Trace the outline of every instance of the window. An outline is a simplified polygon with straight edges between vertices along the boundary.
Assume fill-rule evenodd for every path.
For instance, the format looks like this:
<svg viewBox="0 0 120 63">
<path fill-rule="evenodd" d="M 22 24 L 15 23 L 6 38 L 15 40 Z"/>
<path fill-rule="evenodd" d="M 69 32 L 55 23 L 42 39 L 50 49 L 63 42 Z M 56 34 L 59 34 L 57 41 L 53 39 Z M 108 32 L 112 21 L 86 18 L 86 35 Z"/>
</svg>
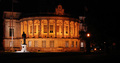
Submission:
<svg viewBox="0 0 120 63">
<path fill-rule="evenodd" d="M 59 26 L 57 26 L 57 32 L 59 32 Z"/>
<path fill-rule="evenodd" d="M 36 33 L 36 25 L 34 25 L 34 33 Z"/>
<path fill-rule="evenodd" d="M 81 43 L 81 47 L 84 47 L 84 43 L 82 41 Z"/>
<path fill-rule="evenodd" d="M 77 40 L 76 42 L 76 48 L 77 46 Z"/>
<path fill-rule="evenodd" d="M 44 33 L 47 33 L 47 25 L 44 25 Z"/>
<path fill-rule="evenodd" d="M 54 41 L 50 41 L 50 47 L 54 47 Z"/>
<path fill-rule="evenodd" d="M 50 25 L 50 33 L 53 33 L 53 25 Z"/>
<path fill-rule="evenodd" d="M 72 43 L 71 47 L 74 47 L 74 41 L 72 41 Z"/>
<path fill-rule="evenodd" d="M 36 41 L 34 41 L 34 47 L 38 47 L 38 42 Z"/>
<path fill-rule="evenodd" d="M 68 34 L 68 26 L 66 26 L 66 34 Z"/>
<path fill-rule="evenodd" d="M 13 43 L 14 42 L 10 41 L 10 47 L 13 47 Z"/>
<path fill-rule="evenodd" d="M 68 47 L 69 46 L 69 42 L 67 40 L 65 43 L 65 47 Z"/>
<path fill-rule="evenodd" d="M 11 29 L 10 27 L 9 31 L 9 35 L 11 38 L 12 34 L 12 32 L 14 37 L 14 29 Z"/>
<path fill-rule="evenodd" d="M 28 41 L 28 47 L 31 47 L 31 41 Z"/>
<path fill-rule="evenodd" d="M 32 26 L 30 26 L 30 33 L 32 33 Z"/>
<path fill-rule="evenodd" d="M 45 48 L 46 46 L 46 41 L 42 41 L 42 47 Z"/>
</svg>

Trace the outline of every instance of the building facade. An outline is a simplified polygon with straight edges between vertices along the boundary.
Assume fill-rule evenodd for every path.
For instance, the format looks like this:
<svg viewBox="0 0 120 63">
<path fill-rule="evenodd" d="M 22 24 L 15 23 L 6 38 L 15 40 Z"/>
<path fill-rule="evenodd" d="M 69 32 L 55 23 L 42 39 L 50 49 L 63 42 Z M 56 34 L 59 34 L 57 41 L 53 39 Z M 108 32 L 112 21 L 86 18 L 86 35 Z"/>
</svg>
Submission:
<svg viewBox="0 0 120 63">
<path fill-rule="evenodd" d="M 23 42 L 22 35 L 24 31 L 26 35 L 26 38 L 27 50 L 31 52 L 80 52 L 82 47 L 83 50 L 84 48 L 85 50 L 86 46 L 85 42 L 81 42 L 81 40 L 79 38 L 79 32 L 81 29 L 80 20 L 78 19 L 67 16 L 65 16 L 64 10 L 61 5 L 58 5 L 58 8 L 55 9 L 55 13 L 52 14 L 54 15 L 45 15 L 24 17 L 20 18 L 21 15 L 23 15 L 19 12 L 11 12 L 5 11 L 4 14 L 4 38 L 3 43 L 5 52 L 6 51 L 20 51 L 21 49 L 21 44 L 23 44 Z"/>
</svg>

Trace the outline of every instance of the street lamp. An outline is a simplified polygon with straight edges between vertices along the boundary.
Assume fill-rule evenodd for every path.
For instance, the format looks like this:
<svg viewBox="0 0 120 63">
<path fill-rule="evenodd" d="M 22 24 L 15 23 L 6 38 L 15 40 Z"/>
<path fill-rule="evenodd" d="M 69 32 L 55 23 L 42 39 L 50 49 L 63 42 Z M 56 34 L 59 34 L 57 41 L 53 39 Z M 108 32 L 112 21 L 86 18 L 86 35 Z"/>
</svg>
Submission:
<svg viewBox="0 0 120 63">
<path fill-rule="evenodd" d="M 90 37 L 90 33 L 87 33 L 87 37 Z"/>
<path fill-rule="evenodd" d="M 89 55 L 90 51 L 90 33 L 87 33 L 86 36 L 86 45 L 87 51 L 86 51 Z"/>
</svg>

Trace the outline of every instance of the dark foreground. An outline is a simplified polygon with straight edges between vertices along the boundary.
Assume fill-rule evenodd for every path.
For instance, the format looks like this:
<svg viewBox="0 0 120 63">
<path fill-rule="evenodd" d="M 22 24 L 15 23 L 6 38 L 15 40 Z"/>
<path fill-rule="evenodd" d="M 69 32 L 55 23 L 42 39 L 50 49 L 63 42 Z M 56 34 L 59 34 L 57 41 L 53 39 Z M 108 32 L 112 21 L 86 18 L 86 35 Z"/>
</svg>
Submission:
<svg viewBox="0 0 120 63">
<path fill-rule="evenodd" d="M 116 53 L 93 53 L 89 54 L 83 53 L 0 53 L 0 59 L 1 63 L 2 61 L 6 63 L 9 63 L 7 62 L 12 63 L 46 63 L 50 62 L 59 63 L 70 63 L 68 62 L 75 63 L 101 63 L 108 62 L 106 63 L 111 62 L 117 63 L 120 62 L 119 57 L 120 59 L 120 55 L 119 52 L 114 52 Z"/>
</svg>

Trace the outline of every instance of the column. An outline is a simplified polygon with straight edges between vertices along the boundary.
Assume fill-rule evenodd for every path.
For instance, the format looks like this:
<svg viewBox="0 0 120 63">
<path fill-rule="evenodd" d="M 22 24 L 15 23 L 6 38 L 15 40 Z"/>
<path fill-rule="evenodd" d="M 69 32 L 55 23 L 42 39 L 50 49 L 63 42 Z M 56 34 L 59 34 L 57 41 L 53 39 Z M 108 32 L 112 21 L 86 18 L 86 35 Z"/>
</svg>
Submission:
<svg viewBox="0 0 120 63">
<path fill-rule="evenodd" d="M 64 39 L 64 19 L 63 21 L 63 25 L 62 28 L 63 26 L 62 30 L 63 28 L 62 32 L 62 36 Z"/>
<path fill-rule="evenodd" d="M 57 20 L 55 20 L 55 38 L 57 38 Z"/>
<path fill-rule="evenodd" d="M 33 35 L 33 39 L 34 37 L 34 20 L 32 20 L 33 24 L 33 30 L 32 28 Z"/>
<path fill-rule="evenodd" d="M 49 19 L 47 19 L 47 37 L 49 37 Z"/>
<path fill-rule="evenodd" d="M 79 37 L 79 22 L 77 25 L 77 32 L 78 30 L 77 34 L 78 39 Z"/>
<path fill-rule="evenodd" d="M 75 20 L 74 22 L 74 39 L 75 37 Z"/>
<path fill-rule="evenodd" d="M 29 37 L 28 26 L 28 19 L 27 22 L 27 37 Z"/>
<path fill-rule="evenodd" d="M 22 34 L 24 31 L 24 21 L 23 24 L 23 31 Z"/>
<path fill-rule="evenodd" d="M 70 28 L 70 22 L 72 21 L 69 21 L 69 37 L 71 37 L 70 32 L 71 31 Z"/>
<path fill-rule="evenodd" d="M 21 33 L 20 37 L 22 37 L 23 27 L 22 23 L 23 25 L 22 20 L 20 24 L 21 24 Z"/>
<path fill-rule="evenodd" d="M 76 38 L 78 38 L 78 23 L 76 24 L 77 28 L 76 29 L 77 33 L 75 34 L 77 34 Z"/>
<path fill-rule="evenodd" d="M 39 32 L 39 37 L 41 37 L 41 20 L 38 21 L 40 21 Z"/>
</svg>

